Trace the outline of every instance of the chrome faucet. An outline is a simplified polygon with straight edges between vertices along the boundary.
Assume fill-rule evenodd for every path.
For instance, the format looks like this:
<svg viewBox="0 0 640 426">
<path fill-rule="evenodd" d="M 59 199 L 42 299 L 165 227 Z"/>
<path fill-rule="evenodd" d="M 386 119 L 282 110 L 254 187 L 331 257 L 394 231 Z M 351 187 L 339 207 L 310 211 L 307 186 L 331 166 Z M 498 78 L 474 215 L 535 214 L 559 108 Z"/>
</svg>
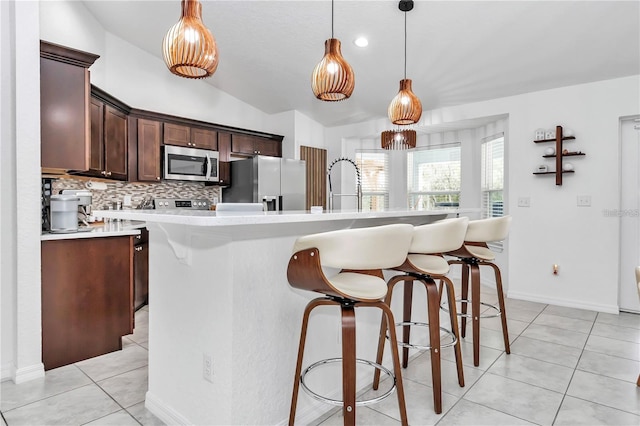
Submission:
<svg viewBox="0 0 640 426">
<path fill-rule="evenodd" d="M 332 162 L 328 168 L 327 172 L 329 187 L 329 211 L 333 211 L 333 201 L 334 195 L 343 197 L 346 196 L 353 196 L 357 197 L 357 207 L 358 211 L 362 211 L 362 196 L 361 177 L 361 173 L 359 168 L 354 160 L 349 159 L 345 157 L 341 157 L 336 159 Z M 355 194 L 333 194 L 331 178 L 331 170 L 335 164 L 342 161 L 345 161 L 351 164 L 355 167 L 357 180 L 357 186 Z"/>
</svg>

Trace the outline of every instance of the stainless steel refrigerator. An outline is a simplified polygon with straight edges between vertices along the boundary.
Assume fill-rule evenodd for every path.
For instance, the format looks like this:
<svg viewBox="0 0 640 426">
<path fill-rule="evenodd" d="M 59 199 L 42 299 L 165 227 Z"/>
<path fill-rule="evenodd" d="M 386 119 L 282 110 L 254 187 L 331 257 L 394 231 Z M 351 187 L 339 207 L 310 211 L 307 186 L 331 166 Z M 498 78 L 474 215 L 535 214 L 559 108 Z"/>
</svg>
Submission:
<svg viewBox="0 0 640 426">
<path fill-rule="evenodd" d="M 248 159 L 231 162 L 231 187 L 223 188 L 222 197 L 222 202 L 264 203 L 266 210 L 278 211 L 289 210 L 306 210 L 306 161 L 265 156 L 258 156 Z"/>
</svg>

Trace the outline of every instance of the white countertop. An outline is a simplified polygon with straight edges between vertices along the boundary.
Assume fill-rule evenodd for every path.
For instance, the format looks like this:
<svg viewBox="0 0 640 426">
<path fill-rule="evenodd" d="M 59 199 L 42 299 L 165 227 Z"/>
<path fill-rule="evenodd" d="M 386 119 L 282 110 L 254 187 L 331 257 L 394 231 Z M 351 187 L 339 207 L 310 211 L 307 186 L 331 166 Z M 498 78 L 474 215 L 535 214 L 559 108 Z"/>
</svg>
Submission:
<svg viewBox="0 0 640 426">
<path fill-rule="evenodd" d="M 90 230 L 70 233 L 43 233 L 41 236 L 41 241 L 61 240 L 87 238 L 106 237 L 119 236 L 136 235 L 140 234 L 140 229 L 146 226 L 145 222 L 125 220 L 123 221 L 113 221 L 98 225 L 90 225 Z"/>
<path fill-rule="evenodd" d="M 392 209 L 384 211 L 360 212 L 356 211 L 345 211 L 314 213 L 307 211 L 231 212 L 220 212 L 204 210 L 100 210 L 92 212 L 96 217 L 117 218 L 135 221 L 142 221 L 154 223 L 180 224 L 184 225 L 213 227 L 218 226 L 231 226 L 298 223 L 346 220 L 373 219 L 395 219 L 399 221 L 404 218 L 408 219 L 434 215 L 449 215 L 473 213 L 477 213 L 478 209 L 441 209 L 424 211 L 424 210 Z"/>
</svg>

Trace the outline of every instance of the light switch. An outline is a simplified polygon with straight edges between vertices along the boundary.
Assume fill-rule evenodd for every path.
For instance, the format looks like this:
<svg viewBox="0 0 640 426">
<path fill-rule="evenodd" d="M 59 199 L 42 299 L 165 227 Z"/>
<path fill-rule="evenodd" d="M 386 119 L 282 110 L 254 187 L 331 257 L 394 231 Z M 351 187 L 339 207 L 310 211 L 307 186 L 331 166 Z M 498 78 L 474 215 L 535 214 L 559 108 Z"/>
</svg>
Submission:
<svg viewBox="0 0 640 426">
<path fill-rule="evenodd" d="M 518 207 L 530 207 L 530 197 L 519 197 L 518 200 Z"/>
<path fill-rule="evenodd" d="M 591 196 L 587 195 L 578 195 L 577 198 L 577 206 L 586 207 L 590 207 L 591 205 Z"/>
</svg>

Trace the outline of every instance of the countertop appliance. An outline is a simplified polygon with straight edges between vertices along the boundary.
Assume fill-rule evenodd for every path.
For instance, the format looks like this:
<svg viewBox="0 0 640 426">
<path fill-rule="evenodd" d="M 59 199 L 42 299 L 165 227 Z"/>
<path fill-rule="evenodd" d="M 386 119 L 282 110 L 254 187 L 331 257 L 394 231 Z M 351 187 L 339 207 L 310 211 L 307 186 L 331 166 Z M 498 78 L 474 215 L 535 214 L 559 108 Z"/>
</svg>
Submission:
<svg viewBox="0 0 640 426">
<path fill-rule="evenodd" d="M 64 194 L 59 194 L 50 196 L 50 233 L 69 233 L 78 231 L 78 219 L 77 217 L 79 197 L 74 195 Z"/>
<path fill-rule="evenodd" d="M 163 153 L 162 157 L 163 161 L 163 179 L 168 180 L 181 180 L 211 182 L 219 182 L 219 153 L 216 151 L 194 148 L 188 148 L 179 146 L 165 145 L 162 148 Z"/>
<path fill-rule="evenodd" d="M 222 198 L 225 203 L 263 203 L 266 211 L 301 210 L 306 210 L 306 163 L 302 160 L 287 159 L 265 156 L 258 156 L 247 159 L 231 162 L 231 187 L 223 188 Z"/>
<path fill-rule="evenodd" d="M 154 201 L 154 207 L 156 210 L 161 209 L 173 210 L 174 209 L 202 210 L 210 210 L 210 204 L 209 200 L 205 199 L 194 199 L 172 198 L 155 198 Z"/>
<path fill-rule="evenodd" d="M 64 195 L 72 195 L 78 197 L 77 214 L 77 219 L 79 226 L 89 226 L 89 216 L 91 215 L 92 203 L 92 195 L 91 191 L 87 190 L 81 190 L 63 189 L 60 193 Z"/>
</svg>

